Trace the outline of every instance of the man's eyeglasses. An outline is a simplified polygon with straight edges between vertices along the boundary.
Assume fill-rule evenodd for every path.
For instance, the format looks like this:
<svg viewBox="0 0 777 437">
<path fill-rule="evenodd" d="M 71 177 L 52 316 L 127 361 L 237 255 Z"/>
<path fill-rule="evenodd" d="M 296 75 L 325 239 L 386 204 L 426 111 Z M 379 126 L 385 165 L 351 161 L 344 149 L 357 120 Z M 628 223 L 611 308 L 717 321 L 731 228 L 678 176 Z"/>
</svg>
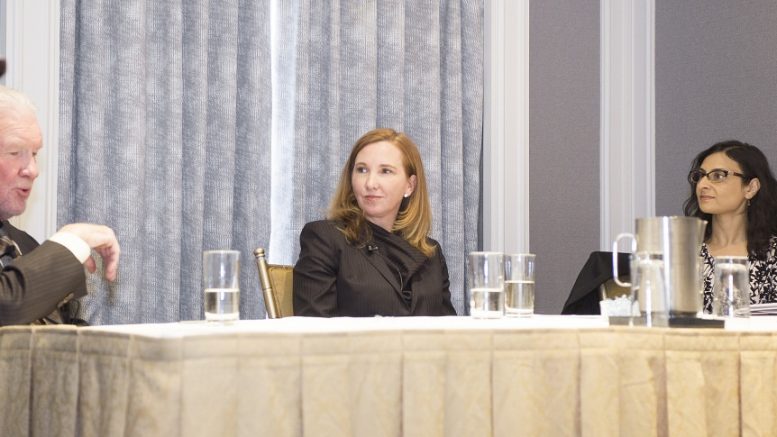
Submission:
<svg viewBox="0 0 777 437">
<path fill-rule="evenodd" d="M 688 181 L 692 184 L 696 184 L 701 181 L 702 178 L 706 176 L 710 182 L 715 183 L 719 183 L 725 181 L 728 177 L 730 175 L 736 176 L 744 178 L 744 174 L 728 170 L 722 169 L 714 169 L 708 172 L 706 172 L 700 169 L 696 169 L 691 171 L 688 176 Z"/>
</svg>

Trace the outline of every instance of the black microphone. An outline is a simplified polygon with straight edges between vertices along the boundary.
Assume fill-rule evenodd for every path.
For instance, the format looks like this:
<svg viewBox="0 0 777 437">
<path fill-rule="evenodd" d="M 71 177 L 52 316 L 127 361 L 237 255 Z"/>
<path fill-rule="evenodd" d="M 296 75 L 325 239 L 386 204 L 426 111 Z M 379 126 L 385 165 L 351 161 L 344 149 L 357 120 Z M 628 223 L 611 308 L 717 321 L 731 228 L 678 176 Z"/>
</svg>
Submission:
<svg viewBox="0 0 777 437">
<path fill-rule="evenodd" d="M 369 253 L 371 253 L 375 252 L 379 250 L 379 247 L 374 245 L 367 245 L 367 249 Z"/>
</svg>

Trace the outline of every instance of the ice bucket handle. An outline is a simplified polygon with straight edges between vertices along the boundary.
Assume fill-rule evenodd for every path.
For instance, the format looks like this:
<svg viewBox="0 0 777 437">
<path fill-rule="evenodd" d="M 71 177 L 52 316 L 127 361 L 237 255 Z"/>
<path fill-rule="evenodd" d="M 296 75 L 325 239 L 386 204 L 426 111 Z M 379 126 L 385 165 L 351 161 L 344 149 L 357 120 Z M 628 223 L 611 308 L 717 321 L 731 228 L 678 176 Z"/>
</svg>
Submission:
<svg viewBox="0 0 777 437">
<path fill-rule="evenodd" d="M 632 256 L 637 250 L 637 243 L 634 235 L 630 233 L 620 233 L 616 238 L 613 243 L 612 250 L 612 259 L 613 275 L 613 279 L 616 284 L 621 287 L 631 287 L 632 284 L 629 282 L 624 283 L 619 280 L 618 257 L 618 248 L 620 240 L 627 238 L 631 238 L 631 248 Z"/>
</svg>

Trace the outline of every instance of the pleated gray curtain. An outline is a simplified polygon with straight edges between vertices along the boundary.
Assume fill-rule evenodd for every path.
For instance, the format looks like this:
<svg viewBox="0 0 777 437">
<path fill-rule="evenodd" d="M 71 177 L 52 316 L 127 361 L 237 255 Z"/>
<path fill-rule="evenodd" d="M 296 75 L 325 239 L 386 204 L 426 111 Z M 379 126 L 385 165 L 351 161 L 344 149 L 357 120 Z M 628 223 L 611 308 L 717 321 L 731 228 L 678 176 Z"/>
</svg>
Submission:
<svg viewBox="0 0 777 437">
<path fill-rule="evenodd" d="M 234 248 L 241 251 L 241 319 L 265 317 L 252 254 L 254 247 L 268 247 L 270 262 L 291 264 L 297 259 L 299 231 L 306 221 L 322 218 L 351 145 L 362 133 L 379 125 L 407 132 L 420 146 L 428 178 L 434 215 L 433 237 L 441 241 L 449 265 L 454 303 L 460 315 L 464 313 L 464 255 L 477 246 L 482 138 L 483 46 L 483 1 L 349 0 L 311 1 L 187 0 L 172 1 L 62 0 L 59 220 L 60 224 L 78 221 L 106 223 L 115 229 L 123 248 L 119 280 L 112 286 L 90 276 L 90 295 L 83 300 L 82 315 L 93 324 L 159 322 L 202 318 L 201 255 L 205 249 Z"/>
</svg>

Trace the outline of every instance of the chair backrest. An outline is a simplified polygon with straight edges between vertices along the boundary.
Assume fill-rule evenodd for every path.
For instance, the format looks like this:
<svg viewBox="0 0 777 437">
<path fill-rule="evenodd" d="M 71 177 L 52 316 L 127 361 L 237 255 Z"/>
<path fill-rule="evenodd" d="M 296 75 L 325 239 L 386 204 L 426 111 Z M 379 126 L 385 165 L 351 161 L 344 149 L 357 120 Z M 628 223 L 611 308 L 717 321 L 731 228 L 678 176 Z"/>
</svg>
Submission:
<svg viewBox="0 0 777 437">
<path fill-rule="evenodd" d="M 286 317 L 293 316 L 293 266 L 289 265 L 278 265 L 268 264 L 268 272 L 276 300 L 277 307 L 279 311 L 279 317 Z"/>
<path fill-rule="evenodd" d="M 268 318 L 276 318 L 293 316 L 293 266 L 285 265 L 271 265 L 266 263 L 264 248 L 257 248 L 254 252 L 256 259 L 256 263 Z"/>
</svg>

